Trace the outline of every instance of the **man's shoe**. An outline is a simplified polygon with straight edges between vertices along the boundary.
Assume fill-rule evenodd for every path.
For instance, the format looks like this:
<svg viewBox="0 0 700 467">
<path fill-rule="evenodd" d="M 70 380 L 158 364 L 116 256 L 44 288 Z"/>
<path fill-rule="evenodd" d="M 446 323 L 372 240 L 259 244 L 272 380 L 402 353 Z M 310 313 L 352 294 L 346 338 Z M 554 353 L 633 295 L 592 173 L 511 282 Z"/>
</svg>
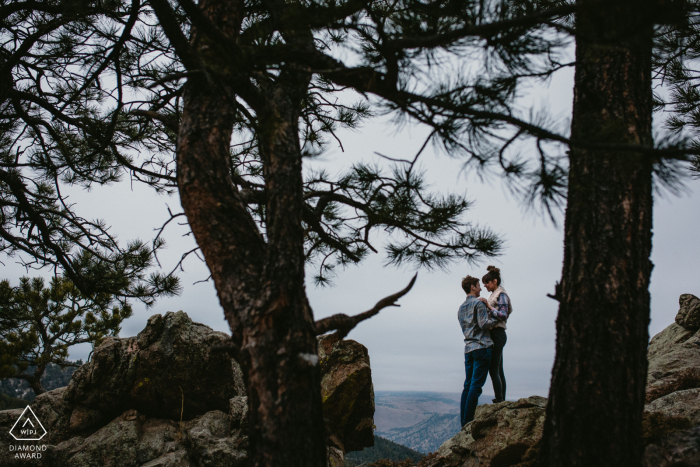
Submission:
<svg viewBox="0 0 700 467">
<path fill-rule="evenodd" d="M 494 404 L 497 403 L 504 402 L 504 400 L 494 399 L 492 399 L 492 401 Z"/>
</svg>

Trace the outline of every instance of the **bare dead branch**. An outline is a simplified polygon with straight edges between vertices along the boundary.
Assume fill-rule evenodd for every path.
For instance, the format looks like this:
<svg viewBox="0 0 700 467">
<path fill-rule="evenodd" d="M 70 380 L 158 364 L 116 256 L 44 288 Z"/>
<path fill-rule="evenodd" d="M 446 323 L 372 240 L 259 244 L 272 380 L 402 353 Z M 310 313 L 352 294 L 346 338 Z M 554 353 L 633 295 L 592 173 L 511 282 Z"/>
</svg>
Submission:
<svg viewBox="0 0 700 467">
<path fill-rule="evenodd" d="M 555 300 L 561 303 L 563 300 L 561 289 L 561 285 L 558 281 L 555 285 L 555 293 L 553 294 L 546 294 L 546 296 Z"/>
<path fill-rule="evenodd" d="M 399 306 L 395 302 L 409 292 L 412 288 L 417 278 L 417 272 L 408 284 L 403 290 L 379 300 L 372 309 L 354 316 L 350 316 L 343 314 L 338 314 L 318 320 L 315 324 L 316 330 L 316 335 L 321 335 L 332 330 L 338 330 L 331 337 L 331 344 L 345 337 L 357 324 L 378 314 L 384 308 L 391 306 Z"/>
</svg>

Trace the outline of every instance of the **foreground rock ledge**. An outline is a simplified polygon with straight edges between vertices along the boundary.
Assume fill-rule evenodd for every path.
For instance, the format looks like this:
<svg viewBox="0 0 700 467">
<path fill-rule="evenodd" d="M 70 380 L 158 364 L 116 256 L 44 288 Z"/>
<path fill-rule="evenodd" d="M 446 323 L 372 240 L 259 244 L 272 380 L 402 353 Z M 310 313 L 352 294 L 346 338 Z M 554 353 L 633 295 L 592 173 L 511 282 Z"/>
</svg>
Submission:
<svg viewBox="0 0 700 467">
<path fill-rule="evenodd" d="M 131 338 L 108 338 L 94 351 L 92 360 L 75 372 L 68 386 L 39 395 L 30 405 L 49 434 L 38 442 L 16 442 L 8 432 L 21 414 L 23 409 L 0 411 L 0 463 L 3 467 L 35 465 L 50 467 L 240 467 L 247 465 L 248 402 L 239 365 L 225 353 L 212 351 L 213 347 L 226 344 L 229 336 L 191 320 L 183 311 L 151 316 L 144 331 Z M 359 343 L 348 340 L 325 346 L 320 338 L 319 351 L 323 385 L 323 404 L 329 450 L 329 464 L 333 467 L 342 467 L 344 452 L 373 445 L 372 433 L 374 405 L 368 350 Z M 19 445 L 47 445 L 39 460 L 20 458 L 9 447 Z"/>
<path fill-rule="evenodd" d="M 533 459 L 539 442 L 542 436 L 547 399 L 539 396 L 533 396 L 513 402 L 508 401 L 495 404 L 488 404 L 477 407 L 474 421 L 466 425 L 464 429 L 454 437 L 443 444 L 434 455 L 421 464 L 422 467 L 492 467 L 513 466 L 524 467 L 529 460 Z"/>
</svg>

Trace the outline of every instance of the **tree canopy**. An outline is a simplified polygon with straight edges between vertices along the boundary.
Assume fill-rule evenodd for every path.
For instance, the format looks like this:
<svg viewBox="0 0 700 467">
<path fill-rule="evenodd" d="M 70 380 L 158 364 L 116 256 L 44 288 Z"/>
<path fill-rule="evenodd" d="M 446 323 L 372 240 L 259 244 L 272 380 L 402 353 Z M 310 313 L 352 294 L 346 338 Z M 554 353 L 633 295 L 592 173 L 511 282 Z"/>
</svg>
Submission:
<svg viewBox="0 0 700 467">
<path fill-rule="evenodd" d="M 700 76 L 700 50 L 697 39 L 700 32 L 700 3 L 694 0 L 683 2 L 684 14 L 678 15 L 674 23 L 659 28 L 655 37 L 654 60 L 654 78 L 664 84 L 663 92 L 656 95 L 656 110 L 664 114 L 665 128 L 675 135 L 692 139 L 691 147 L 696 154 L 691 163 L 690 170 L 695 178 L 700 177 L 700 157 L 697 153 L 700 149 L 700 144 L 697 139 L 700 128 L 700 94 L 698 87 Z"/>
<path fill-rule="evenodd" d="M 557 158 L 543 158 L 541 165 L 530 167 L 516 155 L 507 158 L 507 150 L 519 137 L 548 134 L 535 123 L 518 119 L 509 109 L 519 77 L 548 73 L 562 65 L 556 62 L 558 41 L 537 30 L 542 19 L 555 31 L 560 27 L 552 20 L 571 9 L 556 2 L 488 2 L 482 3 L 442 2 L 428 7 L 420 2 L 392 3 L 321 2 L 285 7 L 284 18 L 277 18 L 273 5 L 243 1 L 241 32 L 234 38 L 222 36 L 201 14 L 194 3 L 92 1 L 7 2 L 0 11 L 4 21 L 3 74 L 6 84 L 1 100 L 3 218 L 0 249 L 31 266 L 56 266 L 77 284 L 141 298 L 177 290 L 173 277 L 144 274 L 162 243 L 160 236 L 151 245 L 135 240 L 123 248 L 109 232 L 108 223 L 81 218 L 79 208 L 66 200 L 65 186 L 87 187 L 117 182 L 126 175 L 162 191 L 175 190 L 174 152 L 182 108 L 183 83 L 195 73 L 212 74 L 201 56 L 194 63 L 185 38 L 194 26 L 207 27 L 217 53 L 236 63 L 235 77 L 226 75 L 234 70 L 216 69 L 217 79 L 253 80 L 244 94 L 229 97 L 236 101 L 235 130 L 229 164 L 232 179 L 245 198 L 246 208 L 264 235 L 266 226 L 263 169 L 257 137 L 262 128 L 253 104 L 265 87 L 282 78 L 282 69 L 306 69 L 314 75 L 302 100 L 299 135 L 303 156 L 313 156 L 335 141 L 339 128 L 354 128 L 369 116 L 386 113 L 423 122 L 433 129 L 428 142 L 441 145 L 451 154 L 466 154 L 471 164 L 483 168 L 498 164 L 507 175 L 528 182 L 519 187 L 534 197 L 540 193 L 548 203 L 562 200 L 565 173 Z M 498 254 L 503 243 L 490 231 L 464 219 L 469 205 L 463 196 L 428 193 L 412 158 L 385 169 L 360 163 L 336 177 L 324 172 L 309 175 L 304 182 L 305 253 L 318 267 L 317 282 L 326 282 L 336 265 L 358 262 L 377 247 L 370 242 L 372 230 L 385 229 L 395 234 L 386 248 L 390 262 L 444 267 L 451 260 Z M 298 29 L 301 24 L 313 37 L 313 49 L 302 51 L 280 35 L 282 30 Z M 470 59 L 443 72 L 455 53 Z M 356 66 L 347 66 L 335 58 L 340 53 L 350 53 Z M 368 99 L 367 91 L 384 97 L 379 101 Z M 360 92 L 353 98 L 349 88 Z"/>
<path fill-rule="evenodd" d="M 125 148 L 132 148 L 145 138 L 138 129 L 123 119 L 122 103 L 114 101 L 101 85 L 106 64 L 125 59 L 117 29 L 122 27 L 127 31 L 132 27 L 119 2 L 47 1 L 3 2 L 0 7 L 2 21 L 0 66 L 2 71 L 0 99 L 0 252 L 30 268 L 54 267 L 58 275 L 64 274 L 87 293 L 108 291 L 124 297 L 138 298 L 150 305 L 156 296 L 178 293 L 179 285 L 176 277 L 147 272 L 153 263 L 153 252 L 164 246 L 160 240 L 149 244 L 136 240 L 120 246 L 105 221 L 82 218 L 66 193 L 71 185 L 87 189 L 95 185 L 116 182 L 124 176 L 123 167 L 130 167 L 130 157 L 122 154 Z"/>
</svg>

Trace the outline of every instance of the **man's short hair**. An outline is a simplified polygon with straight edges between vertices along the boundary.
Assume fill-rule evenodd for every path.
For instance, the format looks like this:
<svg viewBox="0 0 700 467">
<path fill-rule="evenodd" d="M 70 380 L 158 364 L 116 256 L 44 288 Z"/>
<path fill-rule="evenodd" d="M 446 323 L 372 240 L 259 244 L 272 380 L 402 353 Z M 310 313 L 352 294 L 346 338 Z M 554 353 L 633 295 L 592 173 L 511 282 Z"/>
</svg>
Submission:
<svg viewBox="0 0 700 467">
<path fill-rule="evenodd" d="M 470 294 L 471 292 L 471 286 L 475 286 L 479 283 L 479 279 L 468 275 L 466 277 L 462 279 L 462 287 L 465 292 L 465 293 Z"/>
</svg>

